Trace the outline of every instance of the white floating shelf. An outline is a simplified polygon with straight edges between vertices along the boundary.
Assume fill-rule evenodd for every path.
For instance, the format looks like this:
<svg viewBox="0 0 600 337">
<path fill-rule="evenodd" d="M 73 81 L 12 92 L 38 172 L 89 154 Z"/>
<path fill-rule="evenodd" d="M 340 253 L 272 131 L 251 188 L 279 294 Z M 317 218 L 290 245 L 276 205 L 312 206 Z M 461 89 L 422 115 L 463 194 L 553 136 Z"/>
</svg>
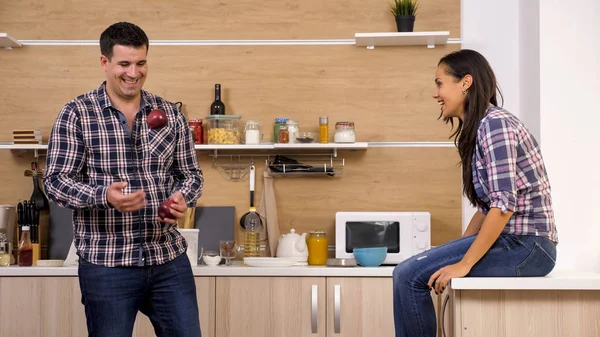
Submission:
<svg viewBox="0 0 600 337">
<path fill-rule="evenodd" d="M 12 142 L 8 143 L 4 142 L 5 143 L 0 143 L 0 149 L 17 150 L 43 150 L 47 149 L 47 144 L 13 144 Z"/>
<path fill-rule="evenodd" d="M 370 48 L 377 46 L 407 46 L 424 45 L 429 48 L 433 48 L 437 45 L 444 45 L 448 43 L 449 31 L 435 31 L 431 32 L 391 32 L 369 33 L 355 33 L 355 45 Z"/>
<path fill-rule="evenodd" d="M 364 142 L 356 142 L 354 143 L 328 143 L 324 144 L 318 143 L 303 143 L 281 144 L 275 144 L 273 145 L 275 149 L 365 149 L 368 147 L 368 143 Z"/>
<path fill-rule="evenodd" d="M 195 145 L 195 150 L 266 150 L 273 149 L 273 144 L 246 145 L 244 144 L 204 144 L 200 145 Z"/>
<path fill-rule="evenodd" d="M 0 47 L 7 49 L 10 49 L 22 46 L 20 42 L 6 33 L 0 33 Z"/>
<path fill-rule="evenodd" d="M 455 147 L 454 142 L 358 142 L 354 143 L 329 143 L 325 144 L 317 143 L 310 143 L 304 144 L 300 143 L 288 144 L 275 144 L 269 143 L 256 145 L 234 144 L 233 145 L 209 144 L 195 145 L 195 150 L 264 150 L 287 149 L 364 149 L 378 147 L 401 148 L 432 148 Z M 47 144 L 14 144 L 11 142 L 0 142 L 0 150 L 43 150 L 47 149 Z"/>
</svg>

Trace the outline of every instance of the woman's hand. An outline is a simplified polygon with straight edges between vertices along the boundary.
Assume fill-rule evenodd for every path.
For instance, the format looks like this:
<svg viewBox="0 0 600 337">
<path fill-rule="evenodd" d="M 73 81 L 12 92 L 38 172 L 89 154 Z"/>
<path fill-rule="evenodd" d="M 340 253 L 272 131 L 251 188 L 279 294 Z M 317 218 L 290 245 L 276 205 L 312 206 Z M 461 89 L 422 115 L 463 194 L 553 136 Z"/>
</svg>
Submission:
<svg viewBox="0 0 600 337">
<path fill-rule="evenodd" d="M 435 288 L 436 294 L 442 293 L 447 286 L 448 282 L 453 278 L 457 278 L 466 276 L 469 272 L 471 270 L 471 266 L 461 261 L 455 264 L 449 265 L 442 268 L 435 272 L 430 278 L 428 284 L 430 288 L 431 288 L 435 281 Z"/>
</svg>

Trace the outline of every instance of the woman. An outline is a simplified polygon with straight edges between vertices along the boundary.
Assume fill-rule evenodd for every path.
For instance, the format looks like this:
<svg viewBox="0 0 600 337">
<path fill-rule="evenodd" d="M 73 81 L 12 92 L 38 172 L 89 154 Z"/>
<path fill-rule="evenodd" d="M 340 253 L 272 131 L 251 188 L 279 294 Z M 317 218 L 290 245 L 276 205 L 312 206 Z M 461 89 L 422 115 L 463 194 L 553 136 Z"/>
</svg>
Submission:
<svg viewBox="0 0 600 337">
<path fill-rule="evenodd" d="M 462 238 L 431 249 L 404 261 L 394 269 L 394 313 L 396 337 L 419 337 L 436 336 L 436 319 L 430 292 L 432 288 L 440 295 L 451 279 L 465 276 L 482 277 L 546 276 L 555 266 L 557 236 L 552 207 L 549 183 L 539 145 L 519 119 L 497 105 L 497 83 L 491 67 L 482 55 L 472 50 L 461 50 L 447 55 L 440 60 L 436 73 L 436 90 L 434 96 L 440 106 L 442 119 L 453 126 L 458 123 L 456 130 L 452 133 L 460 155 L 462 167 L 463 193 L 478 210 L 471 220 Z"/>
</svg>

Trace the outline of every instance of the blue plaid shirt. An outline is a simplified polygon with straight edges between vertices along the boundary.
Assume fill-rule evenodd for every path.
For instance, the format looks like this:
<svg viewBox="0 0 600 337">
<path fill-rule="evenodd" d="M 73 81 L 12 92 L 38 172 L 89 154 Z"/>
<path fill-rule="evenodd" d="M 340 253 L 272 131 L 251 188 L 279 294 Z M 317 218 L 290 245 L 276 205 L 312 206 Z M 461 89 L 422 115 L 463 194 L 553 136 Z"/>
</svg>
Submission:
<svg viewBox="0 0 600 337">
<path fill-rule="evenodd" d="M 484 202 L 486 207 L 478 206 L 479 211 L 486 215 L 490 208 L 499 208 L 503 214 L 510 210 L 514 212 L 503 231 L 504 234 L 544 236 L 557 243 L 558 238 L 552 205 L 550 184 L 539 145 L 524 125 L 516 116 L 501 108 L 491 106 L 478 126 L 476 148 L 473 157 L 472 166 L 474 187 L 479 198 Z"/>
<path fill-rule="evenodd" d="M 142 90 L 141 106 L 130 131 L 123 114 L 114 107 L 108 97 L 104 82 L 99 88 L 82 95 L 65 105 L 54 124 L 48 143 L 47 162 L 44 183 L 48 196 L 60 206 L 73 209 L 74 239 L 78 254 L 89 262 L 106 266 L 138 266 L 163 264 L 185 252 L 186 244 L 174 225 L 156 221 L 159 204 L 178 190 L 182 193 L 188 207 L 196 207 L 196 201 L 202 194 L 203 178 L 185 116 L 177 108 L 175 104 Z M 146 192 L 147 206 L 135 212 L 122 213 L 109 205 L 105 196 L 110 183 L 126 181 L 125 194 L 141 189 Z M 152 130 L 147 126 L 147 117 L 152 109 L 161 109 L 167 114 L 168 123 L 164 128 Z"/>
</svg>

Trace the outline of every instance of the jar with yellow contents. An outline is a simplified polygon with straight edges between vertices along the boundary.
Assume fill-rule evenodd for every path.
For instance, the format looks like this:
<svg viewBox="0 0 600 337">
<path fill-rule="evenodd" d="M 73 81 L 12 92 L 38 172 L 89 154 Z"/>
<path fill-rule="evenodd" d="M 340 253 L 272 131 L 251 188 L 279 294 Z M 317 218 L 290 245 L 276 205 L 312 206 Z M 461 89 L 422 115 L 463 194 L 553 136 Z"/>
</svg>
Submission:
<svg viewBox="0 0 600 337">
<path fill-rule="evenodd" d="M 311 231 L 307 239 L 308 253 L 308 265 L 326 265 L 328 257 L 328 244 L 325 230 L 317 230 L 315 231 Z"/>
</svg>

